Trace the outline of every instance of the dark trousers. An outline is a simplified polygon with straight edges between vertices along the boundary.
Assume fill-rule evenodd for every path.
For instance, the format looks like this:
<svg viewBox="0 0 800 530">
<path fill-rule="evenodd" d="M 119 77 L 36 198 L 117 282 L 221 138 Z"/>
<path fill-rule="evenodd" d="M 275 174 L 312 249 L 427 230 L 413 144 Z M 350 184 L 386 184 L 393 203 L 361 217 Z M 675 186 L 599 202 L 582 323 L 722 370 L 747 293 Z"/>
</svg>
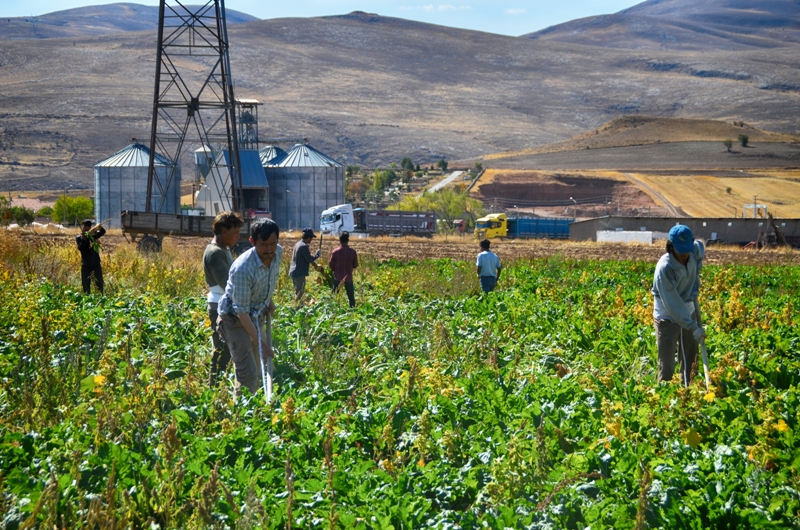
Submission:
<svg viewBox="0 0 800 530">
<path fill-rule="evenodd" d="M 231 358 L 230 351 L 226 343 L 222 341 L 217 328 L 217 321 L 218 317 L 217 308 L 217 304 L 210 304 L 208 311 L 208 315 L 211 322 L 213 331 L 212 335 L 213 351 L 210 368 L 210 376 L 209 381 L 211 387 L 215 387 L 220 379 L 226 371 Z"/>
<path fill-rule="evenodd" d="M 306 280 L 306 276 L 296 278 L 292 278 L 293 283 L 295 290 L 295 300 L 299 301 L 303 298 L 305 290 Z"/>
<path fill-rule="evenodd" d="M 344 282 L 345 291 L 346 291 L 349 302 L 350 307 L 355 307 L 354 285 L 352 281 L 348 282 Z M 334 279 L 333 289 L 335 293 L 336 292 L 341 282 L 338 280 Z"/>
<path fill-rule="evenodd" d="M 104 284 L 101 265 L 99 263 L 95 265 L 82 265 L 81 270 L 81 277 L 83 292 L 87 294 L 90 293 L 91 287 L 91 280 L 94 279 L 95 283 L 101 294 L 103 294 L 104 288 Z"/>
</svg>

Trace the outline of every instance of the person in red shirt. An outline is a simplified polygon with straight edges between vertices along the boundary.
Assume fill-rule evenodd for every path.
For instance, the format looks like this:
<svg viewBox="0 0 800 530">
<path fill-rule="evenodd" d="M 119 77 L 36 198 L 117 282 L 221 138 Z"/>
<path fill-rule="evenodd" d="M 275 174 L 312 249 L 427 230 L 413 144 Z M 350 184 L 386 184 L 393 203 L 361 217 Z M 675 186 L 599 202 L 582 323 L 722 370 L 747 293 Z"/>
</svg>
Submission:
<svg viewBox="0 0 800 530">
<path fill-rule="evenodd" d="M 333 274 L 334 281 L 332 286 L 335 292 L 341 283 L 343 283 L 349 300 L 350 308 L 355 307 L 355 303 L 353 279 L 353 270 L 358 267 L 357 251 L 349 247 L 349 232 L 344 232 L 339 236 L 340 246 L 332 252 L 329 262 L 329 266 Z"/>
</svg>

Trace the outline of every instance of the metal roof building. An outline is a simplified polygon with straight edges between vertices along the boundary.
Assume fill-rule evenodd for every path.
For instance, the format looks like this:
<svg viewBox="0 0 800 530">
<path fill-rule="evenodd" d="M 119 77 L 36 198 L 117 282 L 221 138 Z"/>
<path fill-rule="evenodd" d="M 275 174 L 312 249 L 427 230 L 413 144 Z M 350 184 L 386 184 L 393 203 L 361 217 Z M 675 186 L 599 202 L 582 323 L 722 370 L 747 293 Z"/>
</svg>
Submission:
<svg viewBox="0 0 800 530">
<path fill-rule="evenodd" d="M 106 227 L 121 228 L 121 212 L 125 210 L 145 211 L 147 206 L 147 186 L 150 149 L 142 144 L 136 142 L 94 165 L 95 187 L 95 217 L 98 222 L 107 220 Z M 180 213 L 180 166 L 175 170 L 175 176 L 164 192 L 154 186 L 151 205 L 154 212 L 167 213 Z M 154 163 L 156 172 L 161 182 L 166 182 L 174 163 L 156 152 Z"/>
<path fill-rule="evenodd" d="M 297 144 L 287 152 L 272 159 L 264 165 L 264 171 L 270 183 L 270 206 L 272 217 L 283 230 L 295 230 L 307 227 L 319 229 L 319 219 L 322 211 L 332 206 L 344 203 L 345 197 L 345 182 L 343 165 L 307 144 Z"/>
</svg>

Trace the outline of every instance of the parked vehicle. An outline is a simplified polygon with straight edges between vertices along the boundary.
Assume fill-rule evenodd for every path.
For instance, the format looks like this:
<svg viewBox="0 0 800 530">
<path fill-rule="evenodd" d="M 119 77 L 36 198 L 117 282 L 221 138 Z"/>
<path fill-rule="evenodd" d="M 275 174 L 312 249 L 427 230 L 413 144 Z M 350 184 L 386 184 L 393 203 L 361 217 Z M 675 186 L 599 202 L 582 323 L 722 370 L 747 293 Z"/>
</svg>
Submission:
<svg viewBox="0 0 800 530">
<path fill-rule="evenodd" d="M 206 216 L 165 214 L 130 211 L 122 211 L 121 220 L 123 233 L 130 237 L 132 241 L 137 243 L 139 250 L 147 252 L 161 252 L 163 238 L 168 235 L 177 236 L 190 236 L 201 237 L 210 239 L 214 236 L 213 227 L 214 216 Z M 237 246 L 239 250 L 250 248 L 249 240 L 250 226 L 256 219 L 246 218 L 240 233 L 240 241 L 241 247 Z"/>
<path fill-rule="evenodd" d="M 342 204 L 327 209 L 322 212 L 320 219 L 320 229 L 323 233 L 337 236 L 346 231 L 356 236 L 381 235 L 414 235 L 429 236 L 436 233 L 436 215 L 432 212 L 397 211 L 391 210 L 366 210 L 362 208 L 353 208 L 351 204 Z"/>
<path fill-rule="evenodd" d="M 571 219 L 552 218 L 509 218 L 503 213 L 498 214 L 490 214 L 477 220 L 474 234 L 477 239 L 510 238 L 552 238 L 565 239 L 569 238 L 569 225 L 573 223 Z"/>
</svg>

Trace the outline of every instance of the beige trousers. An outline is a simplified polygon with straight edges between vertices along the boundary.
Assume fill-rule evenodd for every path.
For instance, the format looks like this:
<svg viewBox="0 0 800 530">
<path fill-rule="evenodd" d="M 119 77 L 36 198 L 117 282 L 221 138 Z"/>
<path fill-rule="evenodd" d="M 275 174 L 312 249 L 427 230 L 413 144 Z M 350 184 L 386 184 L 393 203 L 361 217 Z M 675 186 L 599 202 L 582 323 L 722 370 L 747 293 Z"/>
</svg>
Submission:
<svg viewBox="0 0 800 530">
<path fill-rule="evenodd" d="M 253 341 L 237 317 L 229 314 L 219 315 L 217 322 L 219 333 L 228 346 L 235 370 L 235 395 L 239 396 L 242 392 L 241 388 L 246 387 L 252 395 L 257 392 L 261 384 L 261 368 L 258 344 Z M 261 327 L 261 332 L 265 333 L 263 322 L 263 317 L 259 317 L 258 322 L 253 323 Z"/>
</svg>

